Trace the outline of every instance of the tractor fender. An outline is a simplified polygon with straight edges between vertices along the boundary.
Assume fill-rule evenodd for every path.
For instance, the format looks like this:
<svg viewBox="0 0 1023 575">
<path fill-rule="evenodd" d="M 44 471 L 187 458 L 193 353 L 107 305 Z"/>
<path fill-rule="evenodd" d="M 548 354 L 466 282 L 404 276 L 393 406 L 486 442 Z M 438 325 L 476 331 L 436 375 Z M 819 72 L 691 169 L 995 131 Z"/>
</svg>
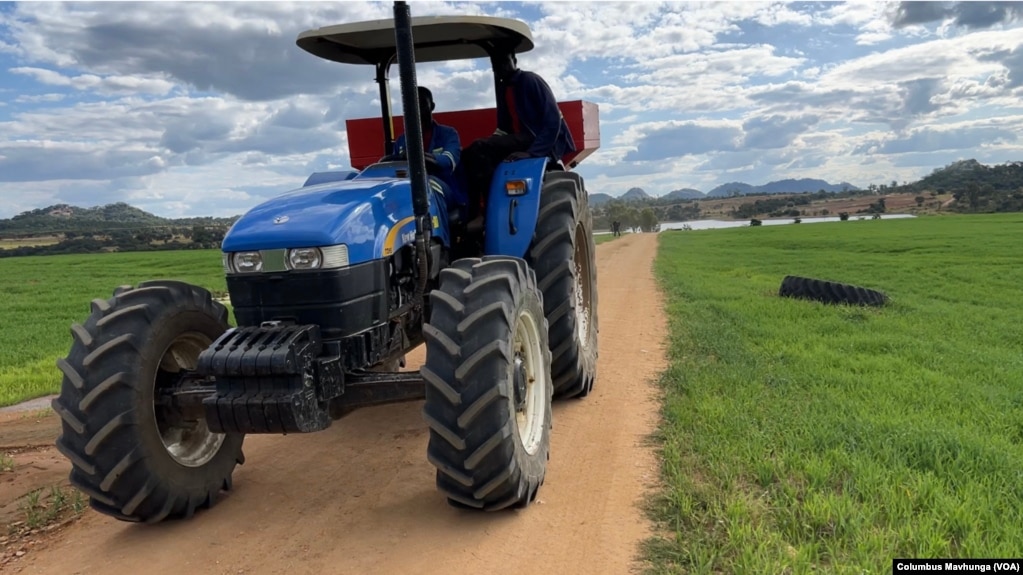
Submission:
<svg viewBox="0 0 1023 575">
<path fill-rule="evenodd" d="M 530 158 L 500 164 L 494 174 L 487 204 L 484 250 L 485 255 L 501 255 L 523 258 L 532 240 L 538 217 L 541 191 L 547 162 L 547 158 Z M 525 185 L 525 193 L 517 195 L 509 191 L 509 184 L 522 181 Z"/>
<path fill-rule="evenodd" d="M 385 257 L 413 241 L 415 226 L 409 181 L 405 179 L 385 178 L 357 178 L 304 187 L 270 199 L 254 207 L 237 221 L 225 236 L 222 246 L 224 252 L 250 251 L 305 247 L 320 247 L 344 244 L 347 248 L 349 266 Z M 430 201 L 430 218 L 434 237 L 449 246 L 446 208 L 443 198 L 443 191 L 431 186 Z"/>
</svg>

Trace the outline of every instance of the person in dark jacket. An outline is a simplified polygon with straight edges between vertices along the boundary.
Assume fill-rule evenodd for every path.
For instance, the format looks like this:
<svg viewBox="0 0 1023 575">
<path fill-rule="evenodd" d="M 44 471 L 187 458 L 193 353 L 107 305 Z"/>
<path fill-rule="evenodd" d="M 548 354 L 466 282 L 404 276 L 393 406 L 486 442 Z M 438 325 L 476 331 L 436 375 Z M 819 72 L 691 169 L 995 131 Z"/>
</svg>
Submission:
<svg viewBox="0 0 1023 575">
<path fill-rule="evenodd" d="M 440 173 L 434 174 L 448 186 L 451 197 L 444 196 L 449 210 L 455 206 L 465 207 L 467 200 L 463 184 L 456 171 L 461 155 L 461 146 L 458 132 L 454 128 L 436 122 L 432 115 L 435 105 L 431 91 L 424 87 L 418 86 L 418 98 L 421 127 L 423 134 L 425 156 L 427 161 L 434 160 L 440 169 Z M 392 157 L 407 158 L 406 136 L 404 132 L 394 141 Z"/>
<path fill-rule="evenodd" d="M 546 157 L 551 161 L 559 161 L 566 154 L 576 150 L 574 141 L 550 87 L 538 74 L 518 69 L 516 55 L 510 53 L 494 61 L 494 71 L 498 81 L 497 114 L 498 126 L 493 135 L 475 141 L 462 152 L 462 159 L 470 205 L 470 218 L 478 220 L 484 213 L 485 201 L 494 171 L 501 162 L 534 157 Z"/>
</svg>

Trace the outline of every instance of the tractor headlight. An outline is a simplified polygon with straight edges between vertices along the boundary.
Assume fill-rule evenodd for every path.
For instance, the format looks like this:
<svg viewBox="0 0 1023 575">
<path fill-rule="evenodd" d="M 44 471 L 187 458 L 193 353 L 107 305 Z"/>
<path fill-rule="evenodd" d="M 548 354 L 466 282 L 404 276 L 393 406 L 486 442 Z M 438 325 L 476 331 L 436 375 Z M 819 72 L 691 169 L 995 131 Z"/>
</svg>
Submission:
<svg viewBox="0 0 1023 575">
<path fill-rule="evenodd" d="M 288 253 L 288 261 L 290 269 L 299 270 L 309 270 L 321 268 L 323 263 L 323 254 L 319 248 L 311 247 L 313 248 L 298 248 L 290 249 Z"/>
<path fill-rule="evenodd" d="M 233 267 L 236 272 L 241 273 L 254 273 L 262 271 L 263 267 L 263 260 L 259 251 L 245 251 L 235 253 L 233 257 Z"/>
</svg>

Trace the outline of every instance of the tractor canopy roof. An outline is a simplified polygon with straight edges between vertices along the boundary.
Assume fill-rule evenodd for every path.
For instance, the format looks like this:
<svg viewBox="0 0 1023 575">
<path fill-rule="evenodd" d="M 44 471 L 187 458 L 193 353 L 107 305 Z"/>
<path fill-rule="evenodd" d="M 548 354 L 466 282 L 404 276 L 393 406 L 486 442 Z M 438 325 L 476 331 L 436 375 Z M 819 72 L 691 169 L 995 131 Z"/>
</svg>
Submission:
<svg viewBox="0 0 1023 575">
<path fill-rule="evenodd" d="M 482 16 L 425 16 L 410 18 L 416 62 L 429 62 L 490 57 L 492 51 L 523 53 L 534 47 L 529 26 L 520 20 Z M 395 59 L 396 45 L 393 18 L 329 26 L 301 32 L 296 42 L 298 46 L 316 56 L 341 63 L 386 66 Z"/>
</svg>

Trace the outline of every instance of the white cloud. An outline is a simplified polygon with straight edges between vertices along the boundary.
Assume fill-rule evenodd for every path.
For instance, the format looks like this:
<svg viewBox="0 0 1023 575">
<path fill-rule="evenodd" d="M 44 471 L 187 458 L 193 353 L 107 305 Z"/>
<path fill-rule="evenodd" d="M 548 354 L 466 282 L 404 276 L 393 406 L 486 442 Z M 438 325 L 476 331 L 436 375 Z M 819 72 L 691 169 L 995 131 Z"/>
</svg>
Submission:
<svg viewBox="0 0 1023 575">
<path fill-rule="evenodd" d="M 60 102 L 66 98 L 66 94 L 56 93 L 47 93 L 49 94 L 29 95 L 22 95 L 15 98 L 15 103 L 31 103 L 54 102 Z"/>
<path fill-rule="evenodd" d="M 917 14 L 908 25 L 893 26 L 893 5 L 869 1 L 807 5 L 776 2 L 555 2 L 529 4 L 432 2 L 412 3 L 413 14 L 486 14 L 517 18 L 529 13 L 536 49 L 519 57 L 521 67 L 541 73 L 561 100 L 585 98 L 601 106 L 602 147 L 579 167 L 594 190 L 619 193 L 638 185 L 656 194 L 687 186 L 707 190 L 725 181 L 748 177 L 751 184 L 790 177 L 815 177 L 856 183 L 920 177 L 948 156 L 975 154 L 982 161 L 1020 152 L 1023 108 L 1023 28 L 1009 18 L 983 29 L 960 24 L 988 17 L 957 8 L 966 20 Z M 391 17 L 387 3 L 136 3 L 17 3 L 0 14 L 0 198 L 0 218 L 57 201 L 130 201 L 162 215 L 235 214 L 271 195 L 299 185 L 311 171 L 348 168 L 345 119 L 375 116 L 380 108 L 371 69 L 321 61 L 296 47 L 298 31 L 334 23 Z M 486 61 L 423 65 L 416 76 L 433 90 L 440 111 L 494 106 L 493 82 Z M 400 114 L 397 72 L 392 70 L 392 103 Z"/>
<path fill-rule="evenodd" d="M 113 75 L 103 77 L 92 74 L 84 74 L 73 77 L 69 77 L 52 70 L 30 67 L 19 67 L 10 69 L 12 73 L 30 76 L 40 83 L 53 86 L 66 86 L 82 91 L 91 91 L 102 95 L 123 94 L 142 94 L 165 95 L 175 87 L 173 83 L 163 79 Z"/>
</svg>

